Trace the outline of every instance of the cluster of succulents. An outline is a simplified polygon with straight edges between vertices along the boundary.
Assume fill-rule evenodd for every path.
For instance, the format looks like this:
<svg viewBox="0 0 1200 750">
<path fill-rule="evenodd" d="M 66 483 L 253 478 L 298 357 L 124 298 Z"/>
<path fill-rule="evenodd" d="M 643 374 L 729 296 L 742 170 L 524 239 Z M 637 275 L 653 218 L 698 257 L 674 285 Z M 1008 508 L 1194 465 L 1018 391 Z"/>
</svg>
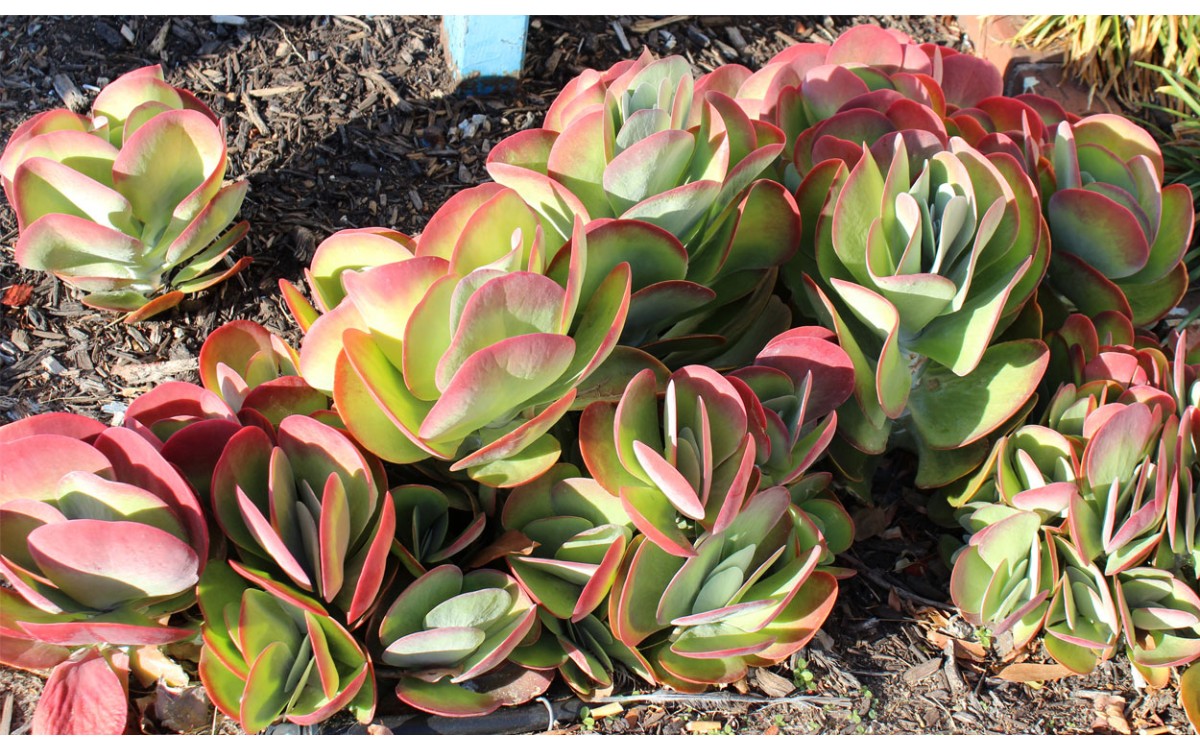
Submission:
<svg viewBox="0 0 1200 750">
<path fill-rule="evenodd" d="M 1073 672 L 1087 672 L 1122 646 L 1150 684 L 1200 657 L 1199 363 L 1182 335 L 1165 350 L 1138 328 L 1157 324 L 1184 295 L 1195 210 L 1186 187 L 1163 185 L 1162 155 L 1146 132 L 1118 116 L 1079 117 L 1038 96 L 1003 97 L 999 74 L 987 62 L 873 27 L 857 27 L 831 45 L 797 44 L 756 72 L 731 64 L 696 79 L 684 58 L 641 58 L 577 76 L 551 105 L 543 125 L 498 142 L 487 161 L 493 182 L 456 193 L 415 237 L 382 227 L 340 231 L 321 243 L 300 286 L 280 281 L 300 347 L 248 320 L 214 330 L 199 355 L 199 384 L 168 381 L 132 402 L 119 428 L 60 413 L 0 426 L 0 577 L 0 662 L 51 674 L 34 726 L 39 731 L 121 731 L 126 723 L 128 664 L 137 649 L 199 643 L 198 676 L 215 706 L 253 733 L 279 721 L 313 725 L 344 709 L 369 722 L 385 678 L 405 705 L 448 717 L 477 716 L 542 695 L 557 676 L 584 698 L 612 689 L 618 670 L 682 692 L 700 692 L 784 661 L 809 643 L 832 610 L 855 529 L 834 488 L 866 495 L 879 457 L 897 448 L 916 455 L 918 487 L 938 490 L 968 535 L 954 556 L 951 595 L 966 620 L 1025 646 L 1041 635 L 1051 656 Z M 246 184 L 224 186 L 224 139 L 212 113 L 153 69 L 134 71 L 100 94 L 90 118 L 55 111 L 21 126 L 0 160 L 0 176 L 20 221 L 19 261 L 54 273 L 87 293 L 84 302 L 147 316 L 240 268 L 211 271 L 246 230 L 232 221 Z M 1200 666 L 1182 679 L 1185 707 L 1200 713 Z"/>
</svg>

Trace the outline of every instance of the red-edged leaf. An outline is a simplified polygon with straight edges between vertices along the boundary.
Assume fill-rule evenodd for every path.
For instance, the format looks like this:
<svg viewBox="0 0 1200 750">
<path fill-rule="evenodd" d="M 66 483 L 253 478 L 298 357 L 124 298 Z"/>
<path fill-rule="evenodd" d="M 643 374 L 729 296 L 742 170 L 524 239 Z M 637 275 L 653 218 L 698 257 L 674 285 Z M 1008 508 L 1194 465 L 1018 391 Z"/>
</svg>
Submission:
<svg viewBox="0 0 1200 750">
<path fill-rule="evenodd" d="M 62 663 L 52 671 L 39 699 L 31 729 L 32 734 L 41 735 L 81 734 L 94 735 L 123 734 L 126 726 L 128 707 L 128 698 L 122 681 L 99 652 L 93 649 L 80 660 Z"/>
</svg>

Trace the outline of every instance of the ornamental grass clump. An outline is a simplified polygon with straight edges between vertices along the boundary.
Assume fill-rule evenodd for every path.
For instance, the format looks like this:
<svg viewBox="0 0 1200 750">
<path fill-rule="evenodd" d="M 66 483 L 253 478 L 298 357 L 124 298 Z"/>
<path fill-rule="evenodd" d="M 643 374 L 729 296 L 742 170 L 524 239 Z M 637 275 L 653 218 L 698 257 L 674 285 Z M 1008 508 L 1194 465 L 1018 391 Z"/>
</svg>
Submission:
<svg viewBox="0 0 1200 750">
<path fill-rule="evenodd" d="M 249 229 L 246 221 L 231 225 L 249 188 L 246 180 L 224 185 L 227 162 L 224 127 L 212 111 L 191 94 L 166 83 L 157 64 L 127 73 L 107 86 L 98 94 L 88 117 L 61 108 L 41 114 L 17 127 L 0 158 L 0 183 L 17 216 L 19 234 L 14 256 L 20 267 L 51 272 L 84 294 L 80 301 L 92 307 L 124 312 L 127 323 L 150 317 L 177 305 L 184 295 L 210 287 L 241 271 L 251 261 L 244 257 L 228 268 L 218 265 Z"/>
</svg>

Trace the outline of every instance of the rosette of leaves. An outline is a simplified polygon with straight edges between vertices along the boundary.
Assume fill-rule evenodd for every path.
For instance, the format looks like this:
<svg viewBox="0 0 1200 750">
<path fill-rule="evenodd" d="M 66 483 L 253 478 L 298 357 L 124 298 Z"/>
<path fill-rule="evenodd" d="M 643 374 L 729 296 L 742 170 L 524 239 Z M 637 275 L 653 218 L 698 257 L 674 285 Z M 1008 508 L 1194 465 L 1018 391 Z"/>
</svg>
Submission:
<svg viewBox="0 0 1200 750">
<path fill-rule="evenodd" d="M 890 110 L 893 123 L 905 123 L 902 129 L 921 128 L 928 124 L 928 115 L 912 104 L 930 108 L 939 119 L 961 107 L 974 107 L 980 100 L 1003 93 L 1000 73 L 988 61 L 934 44 L 916 44 L 904 33 L 865 24 L 846 31 L 832 43 L 800 43 L 783 50 L 754 73 L 740 65 L 724 65 L 698 81 L 697 90 L 722 92 L 736 100 L 755 119 L 775 124 L 784 132 L 788 160 L 795 156 L 800 176 L 806 172 L 797 142 L 801 134 L 840 112 L 848 112 L 870 101 L 869 109 L 881 104 Z M 892 105 L 903 99 L 910 104 Z"/>
<path fill-rule="evenodd" d="M 283 279 L 279 281 L 281 292 L 286 305 L 301 331 L 306 332 L 319 316 L 335 308 L 345 296 L 346 292 L 340 281 L 341 274 L 348 270 L 359 270 L 411 258 L 416 250 L 416 242 L 406 234 L 394 230 L 381 228 L 352 228 L 338 231 L 326 239 L 316 248 L 312 260 L 303 272 L 313 299 L 311 304 L 297 286 Z"/>
<path fill-rule="evenodd" d="M 538 615 L 542 627 L 539 639 L 534 643 L 516 648 L 510 657 L 512 661 L 524 667 L 535 669 L 557 668 L 558 673 L 575 693 L 585 699 L 592 699 L 602 692 L 611 688 L 619 664 L 650 684 L 657 682 L 653 672 L 641 655 L 615 638 L 606 622 L 595 614 L 588 614 L 577 620 L 558 619 L 544 609 L 539 608 Z"/>
<path fill-rule="evenodd" d="M 547 272 L 543 235 L 536 214 L 512 191 L 492 184 L 460 193 L 437 213 L 419 239 L 415 257 L 359 271 L 344 271 L 339 278 L 347 294 L 333 310 L 319 317 L 306 334 L 301 350 L 301 371 L 310 385 L 333 395 L 338 413 L 356 439 L 371 452 L 390 462 L 411 463 L 432 457 L 451 462 L 450 471 L 465 470 L 473 480 L 492 486 L 516 486 L 551 468 L 560 453 L 560 444 L 549 430 L 577 403 L 597 396 L 580 391 L 614 351 L 630 306 L 631 263 L 609 257 L 589 261 L 591 233 L 618 227 L 631 242 L 647 239 L 640 247 L 662 247 L 653 228 L 610 223 L 589 231 L 577 224 L 568 249 L 561 282 Z M 599 374 L 588 386 L 606 393 L 608 376 Z M 634 352 L 633 366 L 640 369 L 649 358 Z M 626 375 L 618 357 L 614 377 L 622 382 Z"/>
<path fill-rule="evenodd" d="M 240 320 L 225 324 L 210 334 L 200 349 L 199 372 L 202 385 L 175 381 L 163 383 L 133 401 L 124 414 L 124 424 L 158 445 L 163 456 L 181 470 L 200 497 L 208 498 L 214 466 L 231 437 L 244 426 L 255 425 L 273 437 L 283 419 L 296 413 L 337 421 L 329 411 L 329 398 L 312 388 L 297 374 L 299 356 L 287 343 L 255 322 Z"/>
<path fill-rule="evenodd" d="M 391 488 L 390 493 L 395 505 L 396 529 L 391 551 L 414 578 L 424 575 L 434 565 L 445 562 L 462 553 L 480 538 L 487 525 L 487 518 L 481 505 L 467 490 L 459 488 L 443 488 L 422 484 L 407 484 Z"/>
<path fill-rule="evenodd" d="M 682 314 L 656 320 L 663 339 L 686 338 L 656 356 L 673 353 L 681 365 L 717 357 L 751 333 L 757 347 L 780 330 L 781 305 L 771 297 L 778 266 L 796 252 L 801 228 L 794 201 L 784 186 L 764 178 L 783 148 L 782 134 L 770 124 L 753 122 L 729 96 L 717 91 L 696 95 L 689 62 L 677 56 L 656 60 L 647 52 L 634 63 L 622 63 L 607 72 L 586 71 L 567 86 L 552 105 L 542 128 L 522 131 L 498 143 L 488 157 L 488 172 L 497 182 L 514 189 L 539 213 L 547 233 L 569 238 L 573 221 L 609 218 L 634 219 L 655 225 L 679 239 L 686 251 L 686 278 L 693 286 L 676 284 L 670 299 Z"/>
<path fill-rule="evenodd" d="M 836 342 L 833 332 L 817 326 L 806 326 L 789 330 L 775 337 L 757 354 L 752 365 L 735 370 L 726 378 L 740 394 L 746 408 L 748 432 L 754 437 L 756 453 L 754 461 L 762 487 L 794 485 L 823 453 L 833 436 L 837 422 L 836 409 L 850 397 L 853 389 L 853 366 L 849 357 Z"/>
<path fill-rule="evenodd" d="M 580 425 L 580 449 L 589 472 L 608 493 L 617 497 L 637 529 L 668 553 L 686 558 L 695 555 L 691 542 L 704 531 L 719 533 L 732 522 L 757 485 L 754 466 L 757 451 L 754 437 L 750 433 L 746 407 L 738 390 L 724 376 L 705 366 L 687 366 L 673 373 L 667 386 L 660 420 L 654 373 L 646 369 L 632 379 L 618 403 L 606 402 L 594 403 L 584 411 Z"/>
<path fill-rule="evenodd" d="M 249 186 L 245 179 L 223 187 L 227 163 L 224 130 L 215 114 L 191 94 L 166 83 L 157 64 L 125 74 L 98 93 L 89 117 L 63 109 L 43 113 L 17 127 L 0 158 L 0 183 L 17 214 L 19 237 L 15 250 L 17 263 L 25 268 L 49 271 L 83 293 L 82 302 L 93 307 L 126 312 L 126 322 L 144 319 L 177 305 L 184 295 L 210 287 L 241 271 L 251 260 L 243 258 L 229 268 L 217 266 L 249 229 L 245 220 L 231 226 Z"/>
<path fill-rule="evenodd" d="M 1038 513 L 996 503 L 979 506 L 963 521 L 974 533 L 955 559 L 950 586 L 951 597 L 966 621 L 976 626 L 987 626 L 996 636 L 1011 631 L 1015 648 L 1021 648 L 1040 633 L 1050 606 L 1050 597 L 1060 578 L 1054 533 L 1045 528 Z"/>
<path fill-rule="evenodd" d="M 556 619 L 575 625 L 596 610 L 608 595 L 633 534 L 633 525 L 619 498 L 611 494 L 593 479 L 581 477 L 578 469 L 569 464 L 558 464 L 537 480 L 513 490 L 502 508 L 501 523 L 508 532 L 519 532 L 532 547 L 532 551 L 509 554 L 505 557 L 513 574 L 536 602 Z M 556 637 L 568 637 L 557 632 Z"/>
<path fill-rule="evenodd" d="M 12 588 L 4 592 L 28 606 L 11 620 L 25 633 L 24 638 L 68 647 L 107 643 L 123 645 L 164 645 L 188 636 L 191 630 L 161 625 L 157 620 L 187 608 L 194 600 L 194 587 L 208 553 L 208 536 L 200 504 L 182 477 L 142 438 L 126 428 L 108 428 L 88 418 L 48 413 L 0 427 L 0 440 L 6 459 L 0 471 L 0 514 L 3 518 L 0 572 Z"/>
<path fill-rule="evenodd" d="M 807 176 L 798 191 L 806 225 L 815 227 L 815 257 L 808 258 L 803 290 L 818 317 L 833 330 L 855 366 L 855 399 L 839 412 L 839 434 L 848 446 L 834 452 L 840 466 L 854 479 L 863 479 L 862 457 L 882 453 L 895 429 L 897 442 L 911 448 L 919 455 L 918 487 L 941 486 L 964 475 L 984 460 L 988 450 L 985 438 L 1033 406 L 1031 398 L 1047 365 L 1047 347 L 1039 340 L 1019 339 L 996 342 L 1034 293 L 1048 261 L 1049 241 L 1032 183 L 1013 157 L 1002 153 L 984 156 L 960 139 L 951 137 L 949 149 L 911 153 L 902 136 L 893 138 L 890 153 L 865 154 L 850 170 L 839 159 L 824 161 Z"/>
<path fill-rule="evenodd" d="M 1056 189 L 1047 202 L 1046 210 L 1054 251 L 1047 282 L 1049 288 L 1066 306 L 1091 316 L 1106 310 L 1120 310 L 1137 325 L 1150 325 L 1164 317 L 1181 299 L 1189 283 L 1184 258 L 1194 230 L 1195 210 L 1191 192 L 1184 184 L 1163 186 L 1164 170 L 1161 150 L 1150 134 L 1119 115 L 1100 114 L 1059 125 L 1052 149 Z"/>
<path fill-rule="evenodd" d="M 609 623 L 615 636 L 627 647 L 642 656 L 658 681 L 684 692 L 702 692 L 708 685 L 734 683 L 752 666 L 768 666 L 778 663 L 808 643 L 833 607 L 838 587 L 834 575 L 816 568 L 824 552 L 823 540 L 809 546 L 796 526 L 810 522 L 791 503 L 787 490 L 778 486 L 759 493 L 746 502 L 727 526 L 699 537 L 690 556 L 683 558 L 658 546 L 650 536 L 636 536 L 609 599 Z"/>
<path fill-rule="evenodd" d="M 1121 572 L 1113 582 L 1116 606 L 1121 617 L 1122 631 L 1131 662 L 1136 665 L 1151 684 L 1164 688 L 1170 679 L 1170 667 L 1184 666 L 1200 659 L 1200 598 L 1195 590 L 1170 571 L 1152 567 L 1138 567 Z"/>
<path fill-rule="evenodd" d="M 379 621 L 379 640 L 383 648 L 381 662 L 401 670 L 396 692 L 401 701 L 416 708 L 436 715 L 461 717 L 485 715 L 502 706 L 523 703 L 539 695 L 550 685 L 549 671 L 521 668 L 507 661 L 514 648 L 523 642 L 537 623 L 536 607 L 514 579 L 498 571 L 480 569 L 465 573 L 451 564 L 434 568 L 408 586 Z"/>
<path fill-rule="evenodd" d="M 45 414 L 0 426 L 0 576 L 8 585 L 0 591 L 0 663 L 50 674 L 33 725 L 37 733 L 116 733 L 124 730 L 128 689 L 120 676 L 121 664 L 128 665 L 126 647 L 164 645 L 194 636 L 194 629 L 169 623 L 168 618 L 195 602 L 195 586 L 208 554 L 208 535 L 200 504 L 182 477 L 145 440 L 126 428 L 109 428 L 89 418 L 67 414 Z"/>
<path fill-rule="evenodd" d="M 297 588 L 334 609 L 348 626 L 355 627 L 376 607 L 387 577 L 389 552 L 396 526 L 396 509 L 386 487 L 383 467 L 376 458 L 365 454 L 342 432 L 304 415 L 285 417 L 274 439 L 257 426 L 244 427 L 231 438 L 213 470 L 212 503 L 215 516 L 224 533 L 237 550 L 240 562 L 230 562 L 233 568 L 279 598 L 298 603 L 292 592 Z"/>
<path fill-rule="evenodd" d="M 1059 663 L 1076 674 L 1089 674 L 1100 663 L 1109 659 L 1114 654 L 1121 631 L 1120 619 L 1108 582 L 1096 565 L 1086 559 L 1067 538 L 1055 535 L 1054 540 L 1060 564 L 1058 580 L 1046 615 L 1044 644 L 1048 653 Z"/>
<path fill-rule="evenodd" d="M 199 675 L 209 699 L 223 713 L 238 722 L 247 734 L 258 733 L 280 720 L 304 726 L 320 723 L 343 709 L 349 709 L 361 724 L 372 720 L 376 703 L 374 670 L 370 659 L 356 640 L 314 600 L 301 595 L 285 599 L 253 587 L 224 562 L 212 562 L 199 583 L 199 602 L 204 618 Z"/>
</svg>

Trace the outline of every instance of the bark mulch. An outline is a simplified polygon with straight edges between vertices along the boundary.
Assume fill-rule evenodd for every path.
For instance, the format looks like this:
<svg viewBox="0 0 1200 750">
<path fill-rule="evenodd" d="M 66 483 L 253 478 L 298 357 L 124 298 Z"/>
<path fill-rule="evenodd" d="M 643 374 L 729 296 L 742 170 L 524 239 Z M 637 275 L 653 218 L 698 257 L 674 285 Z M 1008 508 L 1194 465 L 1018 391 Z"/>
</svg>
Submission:
<svg viewBox="0 0 1200 750">
<path fill-rule="evenodd" d="M 208 17 L 0 18 L 0 140 L 35 112 L 64 105 L 83 112 L 103 84 L 134 67 L 162 63 L 169 83 L 191 89 L 227 121 L 229 133 L 229 177 L 247 176 L 252 186 L 242 211 L 252 230 L 239 251 L 256 259 L 240 277 L 187 301 L 163 319 L 128 326 L 81 306 L 61 281 L 15 267 L 10 250 L 16 239 L 15 215 L 5 202 L 0 213 L 0 424 L 42 411 L 69 410 L 116 423 L 128 401 L 166 379 L 195 379 L 196 354 L 207 333 L 231 319 L 251 318 L 297 342 L 278 294 L 277 278 L 298 281 L 318 242 L 341 228 L 386 225 L 414 235 L 450 194 L 486 180 L 485 156 L 498 139 L 538 123 L 559 88 L 585 67 L 604 68 L 647 47 L 657 55 L 683 54 L 701 74 L 729 61 L 756 67 L 793 41 L 832 40 L 843 28 L 866 21 L 903 29 L 918 40 L 970 47 L 953 17 L 544 17 L 531 20 L 523 79 L 510 90 L 476 95 L 456 91 L 445 69 L 436 17 L 233 18 L 221 24 Z M 824 631 L 789 664 L 753 673 L 724 692 L 679 702 L 671 695 L 592 707 L 588 718 L 560 714 L 555 732 L 629 734 L 718 733 L 1191 733 L 1173 691 L 1136 690 L 1127 660 L 1120 656 L 1086 677 L 1044 681 L 1048 667 L 1023 667 L 1022 682 L 1001 678 L 1003 643 L 996 638 L 987 652 L 944 599 L 948 575 L 938 552 L 939 530 L 925 517 L 922 497 L 896 489 L 910 468 L 898 459 L 874 504 L 855 508 L 861 540 L 845 563 L 860 573 L 846 583 Z M 0 734 L 26 732 L 42 680 L 26 673 L 3 669 L 0 673 Z M 236 731 L 235 725 L 204 710 L 191 731 Z M 399 732 L 402 708 L 384 689 L 379 712 Z M 168 732 L 172 723 L 150 712 L 137 729 Z M 1010 660 L 1028 665 L 1051 661 L 1035 651 Z M 639 686 L 625 679 L 613 695 L 631 695 Z M 134 686 L 135 699 L 153 697 L 155 689 Z M 550 699 L 567 698 L 566 688 L 554 686 Z M 526 731 L 546 722 L 543 712 Z"/>
</svg>

